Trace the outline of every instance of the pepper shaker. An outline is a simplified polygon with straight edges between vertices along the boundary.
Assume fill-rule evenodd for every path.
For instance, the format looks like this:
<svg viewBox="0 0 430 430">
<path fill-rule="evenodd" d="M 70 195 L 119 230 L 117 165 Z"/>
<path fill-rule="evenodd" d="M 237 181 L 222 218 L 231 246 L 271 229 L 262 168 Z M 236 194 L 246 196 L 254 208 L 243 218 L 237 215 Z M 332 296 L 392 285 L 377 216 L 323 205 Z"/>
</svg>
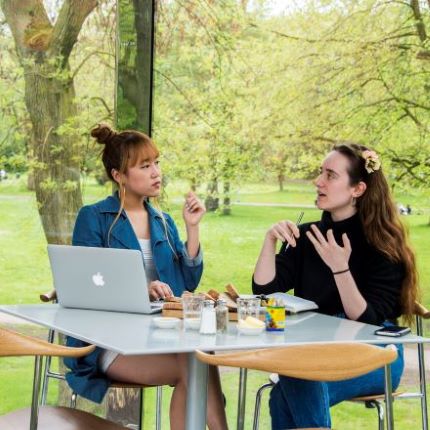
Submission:
<svg viewBox="0 0 430 430">
<path fill-rule="evenodd" d="M 226 305 L 226 301 L 222 299 L 218 299 L 217 301 L 216 312 L 216 323 L 217 333 L 225 333 L 227 332 L 228 320 L 228 309 Z"/>
</svg>

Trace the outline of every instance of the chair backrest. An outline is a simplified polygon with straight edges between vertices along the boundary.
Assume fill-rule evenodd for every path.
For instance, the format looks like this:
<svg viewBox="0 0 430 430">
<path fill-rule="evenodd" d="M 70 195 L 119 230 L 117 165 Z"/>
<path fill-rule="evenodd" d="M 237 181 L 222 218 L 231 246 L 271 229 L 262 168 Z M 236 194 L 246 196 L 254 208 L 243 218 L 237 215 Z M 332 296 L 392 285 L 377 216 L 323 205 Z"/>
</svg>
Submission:
<svg viewBox="0 0 430 430">
<path fill-rule="evenodd" d="M 41 301 L 46 303 L 51 302 L 57 302 L 57 294 L 55 289 L 53 289 L 46 293 L 40 294 L 39 297 Z"/>
<path fill-rule="evenodd" d="M 91 353 L 96 347 L 92 345 L 86 347 L 78 348 L 72 348 L 56 344 L 50 343 L 44 340 L 21 334 L 4 328 L 0 328 L 0 356 L 47 356 L 70 357 L 80 357 Z"/>
<path fill-rule="evenodd" d="M 364 374 L 393 362 L 397 357 L 397 352 L 395 348 L 390 346 L 383 348 L 367 344 L 351 343 L 343 343 L 339 344 L 296 345 L 288 347 L 264 349 L 215 355 L 197 351 L 196 354 L 199 360 L 212 365 L 219 365 L 260 370 L 303 379 L 318 381 L 333 381 L 352 378 Z"/>
<path fill-rule="evenodd" d="M 429 319 L 430 317 L 430 312 L 425 306 L 418 302 L 415 302 L 414 314 L 417 316 L 418 316 L 425 319 Z"/>
</svg>

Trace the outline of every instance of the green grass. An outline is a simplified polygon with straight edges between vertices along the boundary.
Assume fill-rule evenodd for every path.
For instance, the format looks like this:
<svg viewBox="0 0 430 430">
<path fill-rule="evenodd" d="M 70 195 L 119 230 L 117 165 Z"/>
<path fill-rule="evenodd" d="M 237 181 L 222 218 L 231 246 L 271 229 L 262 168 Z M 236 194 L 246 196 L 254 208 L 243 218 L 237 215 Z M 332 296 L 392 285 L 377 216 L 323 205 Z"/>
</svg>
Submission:
<svg viewBox="0 0 430 430">
<path fill-rule="evenodd" d="M 252 271 L 266 230 L 279 219 L 296 219 L 303 204 L 305 213 L 304 222 L 319 219 L 319 210 L 307 207 L 313 203 L 314 193 L 313 186 L 305 182 L 290 182 L 282 193 L 277 190 L 277 186 L 268 184 L 248 185 L 233 191 L 232 201 L 248 202 L 287 203 L 293 207 L 243 206 L 234 205 L 231 217 L 209 212 L 200 226 L 205 259 L 205 268 L 200 289 L 207 290 L 211 288 L 221 289 L 231 281 L 242 292 L 249 292 Z M 46 242 L 36 208 L 34 194 L 26 190 L 24 177 L 17 179 L 0 182 L 0 261 L 1 275 L 0 304 L 37 303 L 39 294 L 51 288 L 52 282 L 46 250 Z M 396 198 L 404 204 L 410 204 L 421 213 L 402 218 L 409 226 L 412 242 L 417 254 L 424 304 L 430 307 L 430 268 L 428 264 L 430 254 L 429 193 L 415 190 L 407 194 L 400 194 Z M 1 360 L 0 373 L 0 414 L 29 405 L 33 360 L 24 358 L 9 358 Z M 345 402 L 333 409 L 333 424 L 335 428 L 350 430 L 376 428 L 376 411 Z M 396 429 L 408 429 L 419 428 L 419 403 L 415 401 L 400 401 L 395 403 Z M 223 387 L 228 400 L 227 411 L 231 428 L 235 427 L 236 419 L 238 371 L 227 371 L 222 374 Z M 246 429 L 251 427 L 254 397 L 256 389 L 267 380 L 267 375 L 250 371 L 248 381 Z M 86 180 L 83 185 L 85 203 L 97 201 L 111 192 L 110 184 L 100 187 L 91 180 Z M 153 414 L 155 390 L 149 388 L 145 394 L 147 411 L 146 418 L 147 428 L 153 428 Z M 186 183 L 169 185 L 167 194 L 172 199 L 177 199 L 187 191 Z M 171 203 L 171 213 L 183 233 L 183 227 L 179 204 Z M 164 407 L 163 428 L 167 428 L 168 418 L 169 389 L 164 389 Z M 261 429 L 270 428 L 266 401 L 262 411 Z M 49 401 L 55 401 L 58 391 L 57 384 L 53 383 Z"/>
<path fill-rule="evenodd" d="M 375 409 L 367 409 L 363 404 L 348 402 L 343 402 L 331 409 L 332 423 L 333 429 L 346 430 L 373 430 L 377 428 L 377 413 Z M 419 400 L 411 400 L 394 401 L 394 413 L 396 430 L 408 430 L 421 428 L 421 416 Z M 236 428 L 239 373 L 237 369 L 222 369 L 222 386 L 227 399 L 226 410 L 230 429 Z M 245 420 L 244 429 L 252 428 L 255 398 L 256 392 L 260 386 L 268 382 L 268 374 L 255 371 L 248 371 L 247 384 Z M 155 410 L 155 389 L 147 389 L 145 393 L 145 426 L 150 429 L 155 428 L 155 423 L 153 411 Z M 263 393 L 260 421 L 260 430 L 270 429 L 270 420 L 268 404 L 269 390 Z M 172 389 L 163 388 L 163 429 L 168 429 L 168 412 L 170 396 Z M 402 386 L 402 391 L 410 391 L 417 392 L 418 387 L 410 386 Z"/>
</svg>

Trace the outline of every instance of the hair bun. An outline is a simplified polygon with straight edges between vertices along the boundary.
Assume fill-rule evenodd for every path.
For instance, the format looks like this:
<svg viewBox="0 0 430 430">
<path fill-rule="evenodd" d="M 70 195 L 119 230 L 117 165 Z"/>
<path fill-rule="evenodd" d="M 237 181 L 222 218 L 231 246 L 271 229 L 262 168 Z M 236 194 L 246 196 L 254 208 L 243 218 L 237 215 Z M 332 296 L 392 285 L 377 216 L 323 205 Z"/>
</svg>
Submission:
<svg viewBox="0 0 430 430">
<path fill-rule="evenodd" d="M 111 139 L 117 135 L 117 133 L 110 125 L 103 123 L 99 123 L 98 126 L 91 130 L 91 136 L 94 137 L 99 144 L 105 144 L 105 145 L 109 143 Z"/>
</svg>

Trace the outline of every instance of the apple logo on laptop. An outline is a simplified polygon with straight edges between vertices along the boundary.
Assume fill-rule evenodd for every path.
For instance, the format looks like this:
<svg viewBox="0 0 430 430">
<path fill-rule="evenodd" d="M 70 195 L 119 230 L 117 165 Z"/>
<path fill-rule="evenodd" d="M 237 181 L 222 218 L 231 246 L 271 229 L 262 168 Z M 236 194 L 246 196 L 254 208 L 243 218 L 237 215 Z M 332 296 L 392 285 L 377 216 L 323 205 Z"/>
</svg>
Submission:
<svg viewBox="0 0 430 430">
<path fill-rule="evenodd" d="M 99 272 L 98 272 L 92 276 L 92 280 L 95 285 L 98 286 L 104 286 L 105 284 L 103 277 L 103 275 Z"/>
</svg>

